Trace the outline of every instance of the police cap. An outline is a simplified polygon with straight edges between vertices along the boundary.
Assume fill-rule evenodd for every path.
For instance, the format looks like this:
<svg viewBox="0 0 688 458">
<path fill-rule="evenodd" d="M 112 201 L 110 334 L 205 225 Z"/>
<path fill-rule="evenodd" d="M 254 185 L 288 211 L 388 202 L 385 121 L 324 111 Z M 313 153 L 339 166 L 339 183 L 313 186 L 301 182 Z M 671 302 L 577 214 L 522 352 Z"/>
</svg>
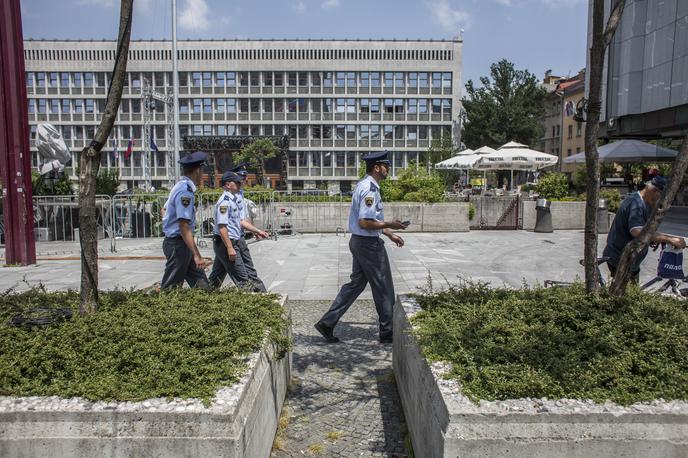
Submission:
<svg viewBox="0 0 688 458">
<path fill-rule="evenodd" d="M 392 165 L 391 164 L 388 158 L 388 151 L 382 151 L 378 152 L 373 152 L 366 155 L 361 158 L 369 164 L 374 163 L 379 163 L 388 165 Z"/>
<path fill-rule="evenodd" d="M 232 171 L 228 171 L 223 174 L 221 178 L 221 185 L 223 185 L 227 183 L 228 182 L 235 182 L 239 183 L 243 181 L 243 178 L 238 174 Z"/>
<path fill-rule="evenodd" d="M 202 164 L 206 161 L 208 157 L 207 153 L 198 151 L 200 152 L 194 152 L 189 154 L 182 158 L 178 161 L 182 166 L 187 167 L 191 167 L 198 166 Z"/>
<path fill-rule="evenodd" d="M 242 177 L 246 177 L 248 175 L 247 168 L 247 163 L 244 162 L 239 164 L 234 167 L 231 171 L 242 176 Z"/>
</svg>

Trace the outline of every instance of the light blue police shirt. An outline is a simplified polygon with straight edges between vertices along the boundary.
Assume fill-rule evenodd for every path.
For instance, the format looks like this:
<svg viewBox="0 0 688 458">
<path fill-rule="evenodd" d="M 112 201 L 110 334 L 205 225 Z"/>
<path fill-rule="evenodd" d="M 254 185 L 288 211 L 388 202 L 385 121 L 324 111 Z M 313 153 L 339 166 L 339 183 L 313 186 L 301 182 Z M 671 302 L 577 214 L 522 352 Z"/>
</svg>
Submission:
<svg viewBox="0 0 688 458">
<path fill-rule="evenodd" d="M 181 235 L 179 224 L 179 220 L 182 219 L 189 221 L 191 230 L 195 231 L 195 218 L 194 195 L 196 187 L 190 178 L 184 176 L 172 189 L 168 198 L 165 204 L 165 215 L 162 222 L 163 226 L 163 231 L 166 237 L 173 237 Z"/>
<path fill-rule="evenodd" d="M 226 191 L 225 191 L 218 200 L 215 207 L 215 223 L 214 234 L 220 236 L 220 226 L 226 226 L 229 234 L 229 238 L 233 240 L 238 240 L 241 236 L 241 211 L 238 204 L 239 196 Z"/>
<path fill-rule="evenodd" d="M 384 221 L 384 216 L 383 203 L 381 197 L 379 184 L 369 175 L 367 175 L 357 184 L 353 194 L 351 208 L 349 216 L 349 232 L 355 235 L 374 237 L 379 237 L 383 230 L 370 230 L 362 229 L 358 223 L 358 219 L 368 219 L 380 221 Z"/>
</svg>

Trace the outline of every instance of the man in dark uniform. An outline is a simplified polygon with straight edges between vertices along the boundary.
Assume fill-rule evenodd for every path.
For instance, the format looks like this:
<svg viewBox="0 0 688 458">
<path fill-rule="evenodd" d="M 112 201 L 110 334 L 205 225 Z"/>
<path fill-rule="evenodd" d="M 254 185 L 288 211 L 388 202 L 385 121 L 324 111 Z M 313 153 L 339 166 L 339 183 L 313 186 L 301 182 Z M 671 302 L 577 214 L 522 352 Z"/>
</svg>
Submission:
<svg viewBox="0 0 688 458">
<path fill-rule="evenodd" d="M 609 258 L 607 262 L 612 278 L 614 277 L 624 249 L 634 238 L 638 236 L 647 222 L 652 210 L 657 204 L 667 184 L 666 178 L 656 175 L 647 183 L 643 189 L 627 196 L 620 206 L 617 212 L 607 237 L 607 242 L 602 255 Z M 679 249 L 685 248 L 687 242 L 681 237 L 673 236 L 656 231 L 652 238 L 652 242 L 659 243 L 668 243 Z M 636 284 L 639 282 L 640 266 L 647 254 L 647 247 L 637 258 L 632 270 L 631 282 Z"/>
<path fill-rule="evenodd" d="M 202 152 L 196 152 L 186 156 L 179 161 L 182 167 L 183 178 L 173 187 L 164 206 L 166 210 L 163 220 L 163 230 L 165 237 L 163 244 L 163 251 L 167 260 L 163 277 L 160 285 L 163 289 L 183 285 L 185 279 L 190 287 L 209 288 L 208 280 L 204 272 L 205 262 L 201 256 L 194 239 L 195 219 L 194 192 L 201 179 L 202 171 L 202 164 L 207 160 L 207 154 Z"/>
<path fill-rule="evenodd" d="M 390 165 L 386 151 L 369 154 L 362 159 L 366 161 L 366 175 L 357 185 L 353 193 L 349 219 L 349 230 L 352 234 L 348 245 L 353 256 L 351 281 L 343 286 L 329 309 L 314 326 L 321 333 L 328 343 L 340 341 L 333 333 L 334 328 L 344 314 L 369 283 L 371 287 L 379 321 L 379 337 L 381 343 L 391 343 L 393 338 L 392 321 L 393 306 L 396 300 L 389 261 L 383 242 L 380 237 L 382 233 L 399 247 L 404 245 L 403 239 L 390 230 L 405 230 L 409 223 L 398 221 L 385 222 L 379 183 L 388 177 Z"/>
</svg>

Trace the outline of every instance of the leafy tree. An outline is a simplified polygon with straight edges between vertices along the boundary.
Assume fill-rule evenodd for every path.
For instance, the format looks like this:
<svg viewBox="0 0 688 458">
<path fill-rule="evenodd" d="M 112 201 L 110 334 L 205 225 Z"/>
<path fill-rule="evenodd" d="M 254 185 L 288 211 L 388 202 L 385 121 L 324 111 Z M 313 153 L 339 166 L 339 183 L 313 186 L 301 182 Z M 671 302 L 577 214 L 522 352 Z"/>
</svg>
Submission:
<svg viewBox="0 0 688 458">
<path fill-rule="evenodd" d="M 111 196 L 117 193 L 117 189 L 119 185 L 119 169 L 104 169 L 99 172 L 96 178 L 96 194 L 107 195 Z"/>
<path fill-rule="evenodd" d="M 258 169 L 258 183 L 262 185 L 265 172 L 265 162 L 270 159 L 275 157 L 279 154 L 280 150 L 270 139 L 262 138 L 254 141 L 242 147 L 240 151 L 234 154 L 234 158 L 236 162 L 246 162 L 253 168 Z"/>
<path fill-rule="evenodd" d="M 562 173 L 549 173 L 540 178 L 536 187 L 539 196 L 549 199 L 558 200 L 567 196 L 568 192 L 568 180 L 566 175 Z"/>
<path fill-rule="evenodd" d="M 46 184 L 44 179 L 39 172 L 34 171 L 32 174 L 32 191 L 34 196 L 57 195 L 73 195 L 74 193 L 71 182 L 65 174 L 61 174 L 56 182 L 51 186 Z"/>
<path fill-rule="evenodd" d="M 496 148 L 511 140 L 528 145 L 537 144 L 542 134 L 541 119 L 544 113 L 543 99 L 546 92 L 538 84 L 536 77 L 527 70 L 517 70 L 511 62 L 504 59 L 490 66 L 490 77 L 484 76 L 479 79 L 482 87 L 476 88 L 473 81 L 469 80 L 466 85 L 466 96 L 462 101 L 467 114 L 462 139 L 469 147 L 477 148 L 485 145 Z"/>
</svg>

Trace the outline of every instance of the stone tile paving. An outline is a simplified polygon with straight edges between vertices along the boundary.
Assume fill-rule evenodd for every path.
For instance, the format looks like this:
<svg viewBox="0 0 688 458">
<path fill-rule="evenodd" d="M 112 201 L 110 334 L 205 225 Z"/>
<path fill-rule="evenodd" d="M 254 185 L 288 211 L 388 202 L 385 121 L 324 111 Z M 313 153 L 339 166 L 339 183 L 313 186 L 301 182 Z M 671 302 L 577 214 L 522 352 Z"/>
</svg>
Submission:
<svg viewBox="0 0 688 458">
<path fill-rule="evenodd" d="M 359 456 L 406 457 L 408 453 L 405 447 L 406 429 L 403 412 L 393 375 L 392 362 L 392 345 L 378 343 L 376 316 L 373 301 L 360 299 L 350 309 L 334 331 L 343 340 L 336 344 L 326 344 L 312 326 L 330 304 L 326 301 L 289 301 L 292 315 L 294 340 L 292 382 L 283 413 L 288 422 L 286 428 L 280 432 L 273 451 L 273 457 L 334 456 L 350 457 Z"/>
</svg>

